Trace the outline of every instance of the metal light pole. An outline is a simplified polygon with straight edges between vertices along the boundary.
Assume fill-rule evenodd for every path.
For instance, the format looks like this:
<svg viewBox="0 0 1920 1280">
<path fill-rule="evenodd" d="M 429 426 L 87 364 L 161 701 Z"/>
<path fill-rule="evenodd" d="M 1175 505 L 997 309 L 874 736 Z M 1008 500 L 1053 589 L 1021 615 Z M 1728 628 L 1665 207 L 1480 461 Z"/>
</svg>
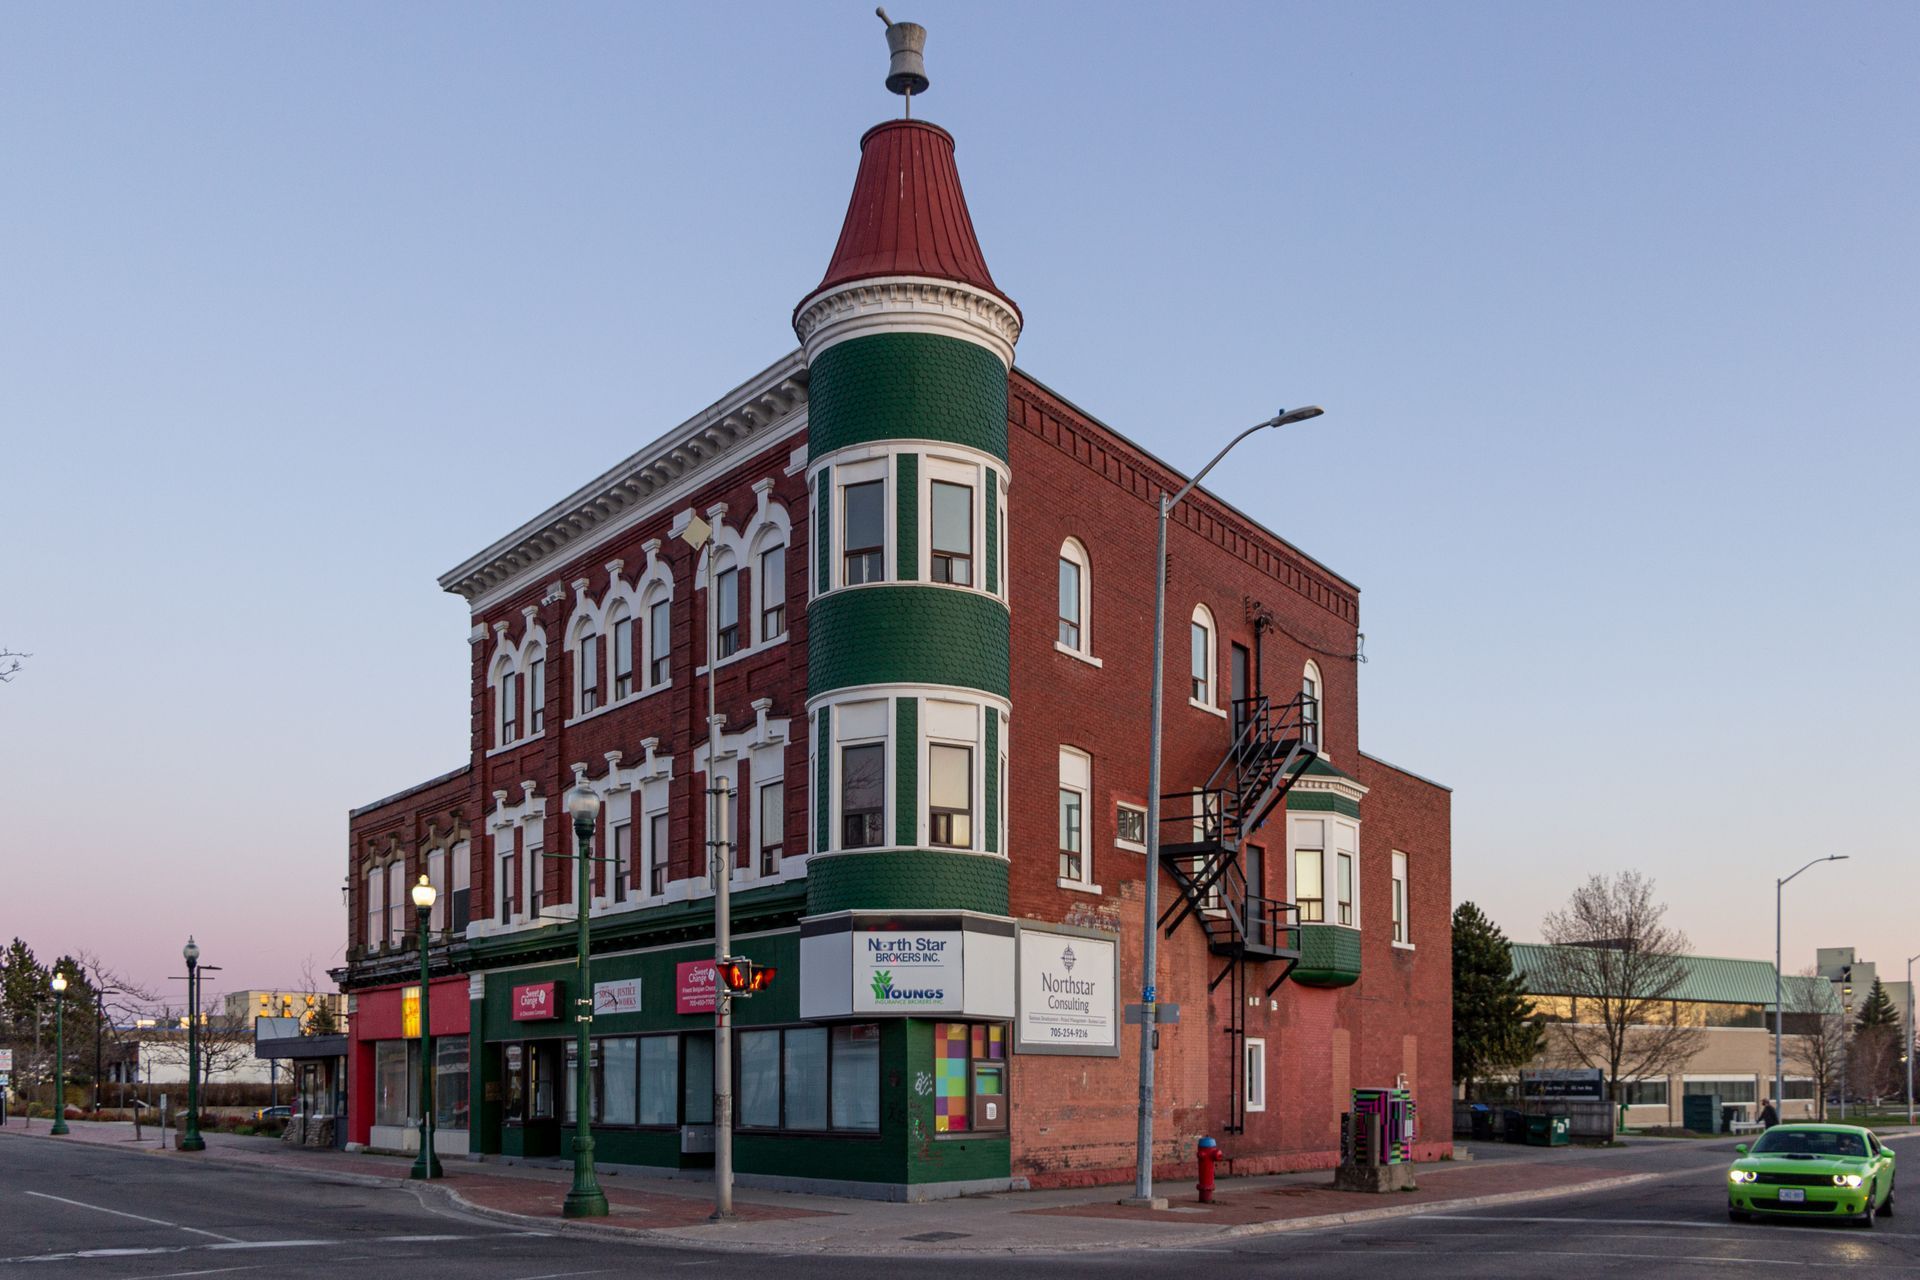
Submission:
<svg viewBox="0 0 1920 1280">
<path fill-rule="evenodd" d="M 1173 496 L 1161 495 L 1158 516 L 1151 708 L 1150 772 L 1147 797 L 1145 893 L 1143 907 L 1142 1018 L 1139 1066 L 1139 1103 L 1134 1197 L 1126 1203 L 1163 1208 L 1166 1202 L 1153 1196 L 1152 1144 L 1155 1079 L 1156 991 L 1161 770 L 1161 741 L 1165 652 L 1165 613 L 1168 514 L 1239 442 L 1264 429 L 1281 427 L 1320 416 L 1323 410 L 1316 405 L 1280 413 L 1241 432 Z"/>
<path fill-rule="evenodd" d="M 569 790 L 565 804 L 572 817 L 576 839 L 578 875 L 576 892 L 577 988 L 574 1000 L 577 1044 L 574 1155 L 574 1182 L 563 1203 L 563 1216 L 570 1218 L 608 1216 L 609 1204 L 597 1181 L 590 1121 L 591 1093 L 591 1030 L 593 999 L 590 954 L 590 928 L 592 839 L 600 800 L 596 793 L 582 783 Z"/>
<path fill-rule="evenodd" d="M 54 1116 L 51 1134 L 56 1136 L 70 1133 L 65 1118 L 65 1105 L 64 1036 L 63 1032 L 64 996 L 68 981 L 64 974 L 54 971 L 50 983 L 54 996 L 56 1019 L 56 1043 Z"/>
<path fill-rule="evenodd" d="M 177 1149 L 181 1151 L 202 1151 L 206 1147 L 199 1131 L 199 1109 L 198 1010 L 200 950 L 191 935 L 182 952 L 187 967 L 188 997 L 188 1089 L 186 1127 Z"/>
<path fill-rule="evenodd" d="M 1803 872 L 1821 863 L 1847 859 L 1848 855 L 1829 855 L 1809 862 L 1791 874 L 1776 881 L 1776 985 L 1773 1092 L 1784 1121 L 1784 1081 L 1782 1068 L 1783 989 L 1782 911 L 1784 886 Z M 1816 1114 L 1819 1109 L 1819 1100 L 1816 1099 Z"/>
<path fill-rule="evenodd" d="M 1911 1127 L 1915 1122 L 1913 1083 L 1914 1076 L 1913 1061 L 1916 1040 L 1914 1028 L 1915 1003 L 1912 982 L 1913 961 L 1920 958 L 1917 954 L 1906 961 L 1907 977 L 1907 1009 L 1904 1029 L 1903 1059 L 1906 1065 L 1906 1089 L 1907 1123 Z"/>
<path fill-rule="evenodd" d="M 416 910 L 420 960 L 420 992 L 418 1004 L 420 1059 L 420 1083 L 419 1155 L 408 1176 L 415 1180 L 428 1180 L 445 1176 L 433 1149 L 434 1107 L 433 1086 L 434 1066 L 432 1061 L 434 1049 L 430 1019 L 429 930 L 430 911 L 436 899 L 436 889 L 424 873 L 410 892 Z"/>
<path fill-rule="evenodd" d="M 724 825 L 731 788 L 712 782 L 717 766 L 723 718 L 716 712 L 717 608 L 714 591 L 716 554 L 707 547 L 707 658 L 709 807 L 707 817 L 708 869 L 714 880 L 715 924 L 715 1020 L 714 1075 L 715 1159 L 714 1169 L 715 1207 L 711 1220 L 732 1219 L 733 1157 L 732 1142 L 733 1110 L 730 996 L 719 978 L 719 967 L 730 955 L 730 882 L 733 860 Z M 679 536 L 695 552 L 708 544 L 713 528 L 705 521 L 694 515 Z"/>
</svg>

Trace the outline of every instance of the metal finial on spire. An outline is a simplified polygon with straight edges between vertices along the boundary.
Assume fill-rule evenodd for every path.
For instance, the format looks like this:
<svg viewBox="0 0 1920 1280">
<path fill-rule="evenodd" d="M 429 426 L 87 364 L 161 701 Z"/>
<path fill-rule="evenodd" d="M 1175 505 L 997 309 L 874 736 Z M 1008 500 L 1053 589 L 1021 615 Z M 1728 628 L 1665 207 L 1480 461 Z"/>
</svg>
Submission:
<svg viewBox="0 0 1920 1280">
<path fill-rule="evenodd" d="M 886 33 L 890 54 L 889 72 L 885 82 L 889 90 L 906 98 L 906 114 L 910 117 L 912 95 L 926 92 L 930 84 L 924 64 L 926 29 L 920 24 L 891 21 L 883 7 L 878 7 L 875 12 L 886 25 Z"/>
</svg>

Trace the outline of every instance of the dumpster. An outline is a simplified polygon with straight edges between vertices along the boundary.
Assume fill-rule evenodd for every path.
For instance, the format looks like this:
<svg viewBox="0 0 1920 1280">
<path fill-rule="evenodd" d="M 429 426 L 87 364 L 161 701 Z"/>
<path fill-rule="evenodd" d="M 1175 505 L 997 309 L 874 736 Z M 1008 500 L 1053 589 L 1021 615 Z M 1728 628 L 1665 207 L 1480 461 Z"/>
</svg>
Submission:
<svg viewBox="0 0 1920 1280">
<path fill-rule="evenodd" d="M 1505 1142 L 1517 1144 L 1523 1143 L 1526 1138 L 1527 1118 L 1523 1112 L 1507 1108 L 1503 1113 L 1503 1129 L 1502 1138 Z"/>
<path fill-rule="evenodd" d="M 1544 1115 L 1526 1116 L 1526 1127 L 1525 1144 L 1531 1146 L 1564 1146 L 1570 1143 L 1570 1117 L 1563 1115 L 1550 1116 Z"/>
<path fill-rule="evenodd" d="M 1470 1109 L 1470 1137 L 1476 1141 L 1492 1141 L 1495 1136 L 1492 1109 L 1484 1104 L 1474 1104 Z"/>
<path fill-rule="evenodd" d="M 1712 1134 L 1720 1131 L 1717 1126 L 1721 1117 L 1721 1099 L 1719 1093 L 1707 1094 L 1691 1094 L 1683 1097 L 1683 1127 L 1690 1132 Z"/>
</svg>

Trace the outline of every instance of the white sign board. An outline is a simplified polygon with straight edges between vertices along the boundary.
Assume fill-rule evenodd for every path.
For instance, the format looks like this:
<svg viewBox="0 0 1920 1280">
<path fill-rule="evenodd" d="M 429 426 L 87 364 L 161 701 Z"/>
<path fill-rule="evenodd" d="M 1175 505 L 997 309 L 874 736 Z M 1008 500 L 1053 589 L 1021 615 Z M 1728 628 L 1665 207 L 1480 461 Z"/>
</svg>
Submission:
<svg viewBox="0 0 1920 1280">
<path fill-rule="evenodd" d="M 11 1073 L 13 1069 L 13 1050 L 9 1048 L 0 1048 L 0 1072 Z"/>
<path fill-rule="evenodd" d="M 641 1012 L 641 980 L 637 977 L 620 980 L 594 983 L 593 992 L 593 1011 L 594 1015 L 633 1013 Z"/>
<path fill-rule="evenodd" d="M 854 1012 L 892 1013 L 961 1011 L 963 1004 L 962 934 L 958 931 L 856 930 L 852 933 L 853 1003 Z"/>
<path fill-rule="evenodd" d="M 1114 940 L 1055 932 L 1022 926 L 1019 937 L 1016 1051 L 1114 1057 L 1118 1055 L 1118 954 Z"/>
</svg>

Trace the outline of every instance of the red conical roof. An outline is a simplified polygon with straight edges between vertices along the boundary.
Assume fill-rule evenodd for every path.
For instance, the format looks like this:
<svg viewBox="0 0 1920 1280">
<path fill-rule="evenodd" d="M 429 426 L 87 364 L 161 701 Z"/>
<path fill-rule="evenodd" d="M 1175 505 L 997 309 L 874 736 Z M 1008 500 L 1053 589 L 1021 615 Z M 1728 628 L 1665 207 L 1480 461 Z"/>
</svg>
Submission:
<svg viewBox="0 0 1920 1280">
<path fill-rule="evenodd" d="M 856 280 L 892 276 L 919 276 L 960 282 L 989 292 L 1018 309 L 993 282 L 977 240 L 954 160 L 954 140 L 946 130 L 921 120 L 897 119 L 873 127 L 861 138 L 861 162 L 838 244 L 822 281 L 796 308 L 796 313 L 821 292 Z"/>
</svg>

